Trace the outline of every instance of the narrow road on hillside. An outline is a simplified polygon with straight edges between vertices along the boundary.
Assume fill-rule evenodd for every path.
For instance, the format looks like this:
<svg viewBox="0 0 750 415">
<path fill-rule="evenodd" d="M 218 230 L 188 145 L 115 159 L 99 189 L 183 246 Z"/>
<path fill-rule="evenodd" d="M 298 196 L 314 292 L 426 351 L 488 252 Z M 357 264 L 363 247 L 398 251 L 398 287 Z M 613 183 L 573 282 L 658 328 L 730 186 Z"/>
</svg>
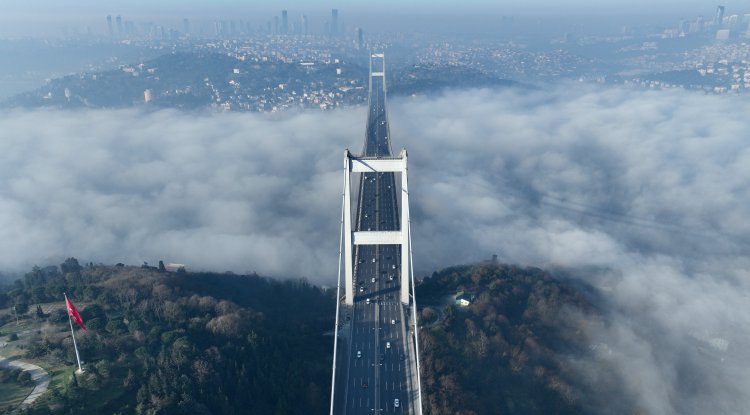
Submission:
<svg viewBox="0 0 750 415">
<path fill-rule="evenodd" d="M 33 390 L 15 410 L 10 413 L 13 414 L 29 406 L 47 390 L 50 382 L 49 374 L 42 368 L 31 363 L 20 360 L 14 357 L 8 358 L 0 356 L 0 367 L 15 369 L 19 369 L 30 372 L 31 378 L 35 385 Z"/>
</svg>

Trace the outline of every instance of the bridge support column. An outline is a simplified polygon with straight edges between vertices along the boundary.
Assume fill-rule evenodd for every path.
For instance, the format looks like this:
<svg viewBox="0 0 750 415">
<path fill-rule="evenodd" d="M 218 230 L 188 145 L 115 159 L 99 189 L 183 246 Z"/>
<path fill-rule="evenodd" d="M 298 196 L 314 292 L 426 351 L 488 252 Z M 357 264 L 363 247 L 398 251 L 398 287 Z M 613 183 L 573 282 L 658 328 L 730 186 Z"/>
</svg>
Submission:
<svg viewBox="0 0 750 415">
<path fill-rule="evenodd" d="M 351 200 L 351 163 L 349 159 L 350 155 L 348 148 L 345 152 L 345 175 L 344 198 L 344 256 L 345 278 L 345 301 L 347 305 L 354 305 L 353 262 L 353 248 L 352 244 L 353 234 L 352 229 Z"/>
<path fill-rule="evenodd" d="M 401 217 L 400 221 L 401 229 L 401 291 L 400 295 L 402 304 L 408 305 L 410 303 L 409 299 L 411 246 L 410 248 L 410 226 L 409 197 L 407 168 L 407 151 L 403 149 L 400 155 L 402 161 L 401 182 Z"/>
</svg>

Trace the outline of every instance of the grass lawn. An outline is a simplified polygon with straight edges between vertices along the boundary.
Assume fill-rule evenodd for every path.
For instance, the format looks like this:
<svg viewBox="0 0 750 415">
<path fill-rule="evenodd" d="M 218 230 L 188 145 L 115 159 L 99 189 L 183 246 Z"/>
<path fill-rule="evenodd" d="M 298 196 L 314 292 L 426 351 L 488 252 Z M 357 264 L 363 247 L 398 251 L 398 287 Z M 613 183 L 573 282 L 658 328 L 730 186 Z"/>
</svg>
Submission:
<svg viewBox="0 0 750 415">
<path fill-rule="evenodd" d="M 20 325 L 16 325 L 15 320 L 5 325 L 0 328 L 0 341 L 8 341 L 10 333 L 15 333 L 19 334 L 19 340 L 8 342 L 5 347 L 0 347 L 0 356 L 9 357 L 18 356 L 24 361 L 35 364 L 45 369 L 50 374 L 50 382 L 49 389 L 61 390 L 69 379 L 75 369 L 75 365 L 70 365 L 48 356 L 44 356 L 36 358 L 23 358 L 24 351 L 21 347 L 41 335 L 36 333 L 40 330 L 47 335 L 58 335 L 59 329 L 66 329 L 66 324 L 51 324 L 32 319 L 20 320 Z M 18 388 L 18 385 L 0 384 L 0 414 L 9 404 L 9 400 L 14 391 L 6 388 Z M 19 403 L 31 392 L 32 386 L 18 402 Z M 46 393 L 34 404 L 45 401 Z"/>
<path fill-rule="evenodd" d="M 11 407 L 15 408 L 19 404 L 30 394 L 33 389 L 33 386 L 22 386 L 14 381 L 8 381 L 10 382 L 0 383 L 0 411 L 2 411 L 6 408 Z"/>
</svg>

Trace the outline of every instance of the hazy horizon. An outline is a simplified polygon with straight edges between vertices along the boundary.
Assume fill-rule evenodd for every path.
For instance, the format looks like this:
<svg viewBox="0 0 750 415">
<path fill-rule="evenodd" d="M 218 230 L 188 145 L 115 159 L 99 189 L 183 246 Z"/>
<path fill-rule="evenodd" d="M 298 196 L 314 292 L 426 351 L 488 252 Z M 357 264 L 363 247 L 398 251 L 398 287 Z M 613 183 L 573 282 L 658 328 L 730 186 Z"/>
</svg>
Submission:
<svg viewBox="0 0 750 415">
<path fill-rule="evenodd" d="M 607 3 L 584 1 L 562 3 L 540 0 L 528 2 L 512 1 L 499 4 L 487 1 L 449 2 L 412 1 L 406 5 L 393 1 L 374 5 L 370 2 L 360 1 L 343 4 L 322 4 L 316 1 L 294 1 L 281 4 L 269 1 L 255 2 L 251 5 L 236 1 L 213 2 L 209 4 L 202 2 L 128 2 L 122 1 L 106 2 L 79 1 L 74 4 L 48 1 L 24 1 L 12 0 L 4 4 L 4 10 L 0 18 L 0 36 L 48 36 L 61 35 L 64 30 L 74 29 L 83 32 L 87 26 L 96 34 L 105 34 L 107 15 L 120 16 L 127 20 L 173 25 L 179 29 L 184 18 L 200 21 L 227 20 L 243 20 L 256 24 L 261 24 L 271 20 L 283 10 L 288 10 L 291 18 L 295 19 L 304 14 L 310 18 L 311 26 L 321 31 L 333 8 L 339 9 L 339 21 L 350 26 L 363 26 L 371 31 L 386 30 L 468 31 L 491 32 L 503 17 L 511 17 L 523 23 L 516 30 L 534 29 L 534 23 L 542 21 L 541 27 L 554 26 L 587 26 L 600 29 L 611 24 L 616 32 L 624 24 L 665 24 L 683 18 L 693 18 L 701 15 L 710 19 L 714 15 L 717 5 L 703 1 L 635 2 L 620 1 Z M 720 2 L 725 6 L 727 15 L 750 13 L 750 6 L 740 1 Z"/>
</svg>

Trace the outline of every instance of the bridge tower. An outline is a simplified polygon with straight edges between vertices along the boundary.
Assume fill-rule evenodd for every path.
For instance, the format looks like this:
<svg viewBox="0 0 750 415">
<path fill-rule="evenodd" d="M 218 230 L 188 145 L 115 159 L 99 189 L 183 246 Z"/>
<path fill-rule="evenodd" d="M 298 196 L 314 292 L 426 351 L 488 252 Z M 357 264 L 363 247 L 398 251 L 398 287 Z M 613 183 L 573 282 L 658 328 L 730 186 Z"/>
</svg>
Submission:
<svg viewBox="0 0 750 415">
<path fill-rule="evenodd" d="M 358 245 L 401 245 L 400 278 L 400 299 L 402 304 L 409 305 L 409 293 L 410 283 L 413 278 L 411 267 L 410 227 L 407 152 L 403 148 L 398 157 L 358 157 L 351 154 L 347 148 L 345 152 L 345 174 L 343 220 L 344 218 L 344 256 L 345 278 L 345 301 L 347 305 L 354 305 L 354 269 L 353 246 Z M 390 231 L 353 231 L 352 215 L 351 178 L 352 173 L 384 173 L 386 172 L 400 173 L 401 179 L 400 230 Z"/>
</svg>

